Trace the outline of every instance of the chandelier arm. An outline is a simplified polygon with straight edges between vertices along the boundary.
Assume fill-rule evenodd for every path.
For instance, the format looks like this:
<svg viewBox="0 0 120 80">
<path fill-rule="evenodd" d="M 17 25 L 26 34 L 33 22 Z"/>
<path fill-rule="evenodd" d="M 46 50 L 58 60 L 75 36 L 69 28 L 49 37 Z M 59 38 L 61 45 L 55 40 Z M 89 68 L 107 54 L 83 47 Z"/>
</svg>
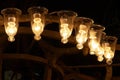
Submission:
<svg viewBox="0 0 120 80">
<path fill-rule="evenodd" d="M 39 42 L 40 47 L 45 49 L 53 53 L 54 54 L 56 54 L 56 56 L 61 56 L 65 54 L 69 55 L 72 54 L 77 54 L 83 51 L 77 49 L 76 47 L 64 48 L 57 48 L 52 45 L 53 44 L 49 44 L 45 41 L 41 40 Z"/>
<path fill-rule="evenodd" d="M 48 60 L 39 56 L 38 58 L 38 56 L 34 56 L 29 54 L 21 54 L 23 53 L 19 54 L 21 53 L 15 54 L 16 53 L 10 54 L 4 53 L 6 54 L 0 54 L 0 56 L 3 56 L 1 58 L 2 60 L 7 59 L 18 59 L 31 60 L 41 62 L 47 64 L 48 64 Z"/>
<path fill-rule="evenodd" d="M 29 53 L 30 49 L 31 50 L 35 43 L 35 40 L 32 40 L 31 42 L 25 51 L 25 52 Z"/>
<path fill-rule="evenodd" d="M 56 48 L 46 42 L 42 40 L 39 41 L 40 49 L 41 47 L 44 52 L 46 56 L 46 57 L 48 60 L 49 61 L 48 64 L 57 71 L 60 72 L 60 73 L 63 78 L 64 74 L 64 71 L 63 70 L 56 62 L 59 57 L 59 53 L 60 54 L 57 50 L 57 52 L 53 50 L 56 50 Z M 49 52 L 48 53 L 48 51 L 49 51 Z"/>
<path fill-rule="evenodd" d="M 108 65 L 106 64 L 94 65 L 83 65 L 71 66 L 67 66 L 62 63 L 61 65 L 63 66 L 60 66 L 66 70 L 71 69 L 77 68 L 75 69 L 80 68 L 94 68 L 98 67 L 98 68 L 102 67 L 106 67 Z M 119 67 L 120 65 L 119 63 L 115 63 L 117 64 L 111 64 L 112 67 Z"/>
<path fill-rule="evenodd" d="M 62 64 L 62 69 L 63 67 L 65 71 L 66 70 L 70 69 L 71 71 L 71 68 L 87 68 L 100 67 L 106 67 L 106 73 L 105 80 L 111 80 L 112 78 L 112 65 L 108 65 L 104 64 L 105 65 L 93 65 L 81 66 L 83 65 L 77 66 L 63 66 Z M 70 78 L 69 76 L 68 79 L 69 80 L 69 78 L 72 79 L 73 78 L 77 78 L 79 76 L 75 76 Z M 69 75 L 73 76 L 72 74 Z M 65 80 L 67 80 L 66 77 Z M 77 74 L 78 74 L 78 73 L 77 72 Z M 67 76 L 68 76 L 68 75 L 67 74 Z"/>
<path fill-rule="evenodd" d="M 112 66 L 111 65 L 107 65 L 106 68 L 106 73 L 105 80 L 111 80 L 112 78 Z"/>
<path fill-rule="evenodd" d="M 77 54 L 79 51 L 79 50 L 75 48 L 67 48 L 65 49 L 61 48 L 57 48 L 53 46 L 52 45 L 47 43 L 46 41 L 40 40 L 39 43 L 40 47 L 44 49 L 45 51 L 44 51 L 49 57 L 48 58 L 50 59 L 48 59 L 50 63 L 50 65 L 56 69 L 60 72 L 62 76 L 64 76 L 64 72 L 62 68 L 61 67 L 60 68 L 58 64 L 57 66 L 56 60 L 57 61 L 59 57 L 65 54 L 69 54 L 69 56 L 71 51 L 72 53 L 70 54 L 75 54 L 77 50 Z M 51 52 L 47 53 L 46 51 L 46 50 Z M 53 55 L 50 55 L 51 54 Z"/>
<path fill-rule="evenodd" d="M 48 61 L 48 65 L 50 66 L 60 73 L 60 76 L 62 76 L 63 77 L 64 76 L 64 72 L 61 66 L 57 64 L 57 60 L 58 60 L 59 56 L 56 56 L 57 53 L 56 54 L 53 54 L 51 52 L 48 52 L 49 51 L 43 48 L 42 50 L 45 52 L 46 57 Z M 52 54 L 52 55 L 51 55 Z"/>
<path fill-rule="evenodd" d="M 46 24 L 53 23 L 54 22 L 55 23 L 59 23 L 59 17 L 56 15 L 48 15 L 50 14 L 46 15 Z"/>
<path fill-rule="evenodd" d="M 63 78 L 65 74 L 64 75 L 64 71 L 60 66 L 60 65 L 55 64 L 54 63 L 53 68 L 57 69 L 55 70 L 58 71 L 61 75 Z"/>
<path fill-rule="evenodd" d="M 96 79 L 90 76 L 84 74 L 78 73 L 71 73 L 67 75 L 64 77 L 64 80 L 79 79 L 88 80 L 96 80 Z"/>
<path fill-rule="evenodd" d="M 49 65 L 45 65 L 45 71 L 44 76 L 44 80 L 51 80 L 52 74 L 52 69 Z"/>
</svg>

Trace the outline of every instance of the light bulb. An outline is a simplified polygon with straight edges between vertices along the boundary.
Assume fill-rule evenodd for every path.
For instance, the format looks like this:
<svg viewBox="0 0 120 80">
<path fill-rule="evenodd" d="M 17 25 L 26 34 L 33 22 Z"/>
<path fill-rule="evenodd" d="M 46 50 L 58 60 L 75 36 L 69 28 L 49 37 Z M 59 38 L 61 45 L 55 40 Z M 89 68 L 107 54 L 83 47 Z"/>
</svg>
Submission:
<svg viewBox="0 0 120 80">
<path fill-rule="evenodd" d="M 75 33 L 76 37 L 75 38 L 77 43 L 76 47 L 79 49 L 82 49 L 85 42 L 86 42 L 88 38 L 88 34 L 90 27 L 93 23 L 93 20 L 89 18 L 83 17 L 77 17 L 75 21 L 74 27 L 75 29 Z"/>
<path fill-rule="evenodd" d="M 110 59 L 114 57 L 114 52 L 111 50 L 107 51 L 105 51 L 105 55 L 104 53 L 105 58 Z"/>
<path fill-rule="evenodd" d="M 96 51 L 99 46 L 99 43 L 95 40 L 97 39 L 91 39 L 89 43 L 90 51 L 91 56 L 92 55 L 95 54 Z"/>
<path fill-rule="evenodd" d="M 71 34 L 71 30 L 68 28 L 68 24 L 66 23 L 62 23 L 64 24 L 61 24 L 60 32 L 61 38 L 62 36 L 61 42 L 65 44 L 66 43 L 68 42 L 68 38 L 69 38 Z"/>
<path fill-rule="evenodd" d="M 103 56 L 104 54 L 104 50 L 100 45 L 97 49 L 96 54 L 96 56 Z"/>
<path fill-rule="evenodd" d="M 99 45 L 98 40 L 97 42 L 96 32 L 92 29 L 90 30 L 89 43 L 88 43 L 90 50 L 90 54 L 93 55 L 94 55 Z"/>
<path fill-rule="evenodd" d="M 68 39 L 66 39 L 62 38 L 61 41 L 64 45 L 65 44 L 68 42 Z"/>
<path fill-rule="evenodd" d="M 45 25 L 45 17 L 48 12 L 48 9 L 44 7 L 36 6 L 28 8 L 28 12 L 29 12 L 31 19 L 30 17 L 31 21 L 31 28 L 34 35 L 34 39 L 36 40 L 40 40 L 41 39 L 41 35 L 44 29 Z"/>
<path fill-rule="evenodd" d="M 105 43 L 105 48 L 104 46 L 105 54 L 104 55 L 106 59 L 112 59 L 114 56 L 114 52 L 112 51 L 110 46 L 109 43 Z"/>
<path fill-rule="evenodd" d="M 100 43 L 102 32 L 105 28 L 103 26 L 95 24 L 94 24 L 90 27 L 89 34 L 89 40 L 88 41 L 90 42 L 88 42 L 90 50 L 90 53 L 93 54 L 97 54 L 97 50 L 99 49 L 100 45 Z"/>
<path fill-rule="evenodd" d="M 59 15 L 59 23 L 60 21 L 59 25 L 59 29 L 60 35 L 62 39 L 61 38 L 61 42 L 65 44 L 66 43 L 68 42 L 68 39 L 71 35 L 73 29 L 74 21 L 77 15 L 77 13 L 72 11 L 62 10 L 58 12 L 57 13 L 58 17 Z"/>
<path fill-rule="evenodd" d="M 75 46 L 79 49 L 82 49 L 83 48 L 83 44 L 79 44 L 79 43 Z"/>
<path fill-rule="evenodd" d="M 15 36 L 17 32 L 17 28 L 15 22 L 8 22 L 8 25 L 5 29 L 6 32 L 9 37 L 8 38 L 9 41 L 13 42 L 15 40 L 14 37 Z"/>
<path fill-rule="evenodd" d="M 21 14 L 22 13 L 20 9 L 14 8 L 5 8 L 7 9 L 3 9 L 1 12 L 3 15 L 4 21 L 4 25 L 6 33 L 8 36 L 8 40 L 12 42 L 16 39 L 14 37 L 16 34 L 18 29 L 19 21 L 19 17 Z"/>
<path fill-rule="evenodd" d="M 117 38 L 113 36 L 105 36 L 104 40 L 103 38 L 102 46 L 104 49 L 104 56 L 106 60 L 106 62 L 108 65 L 112 64 L 112 60 L 114 56 L 116 44 L 117 42 Z"/>
<path fill-rule="evenodd" d="M 43 32 L 44 27 L 43 23 L 42 23 L 40 18 L 35 18 L 33 19 L 32 30 L 35 35 L 34 38 L 36 40 L 40 40 L 41 38 L 40 34 Z"/>
<path fill-rule="evenodd" d="M 78 34 L 76 36 L 76 40 L 78 44 L 77 43 L 77 48 L 80 49 L 81 49 L 83 48 L 83 44 L 86 42 L 87 38 L 87 34 L 84 30 L 80 30 Z"/>
<path fill-rule="evenodd" d="M 8 26 L 6 28 L 6 33 L 11 36 L 14 35 L 15 35 L 16 31 L 17 33 L 17 28 L 15 26 L 15 22 L 8 22 Z"/>
<path fill-rule="evenodd" d="M 97 59 L 99 62 L 102 62 L 104 58 L 102 57 L 104 56 L 98 56 Z"/>
</svg>

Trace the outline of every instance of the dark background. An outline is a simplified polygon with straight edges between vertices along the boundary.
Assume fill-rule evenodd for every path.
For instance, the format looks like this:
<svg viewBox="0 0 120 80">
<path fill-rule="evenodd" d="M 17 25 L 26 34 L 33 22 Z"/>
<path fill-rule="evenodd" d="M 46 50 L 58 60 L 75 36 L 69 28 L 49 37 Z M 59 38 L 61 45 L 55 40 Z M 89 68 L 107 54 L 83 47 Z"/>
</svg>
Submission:
<svg viewBox="0 0 120 80">
<path fill-rule="evenodd" d="M 56 11 L 63 10 L 71 10 L 77 12 L 79 17 L 88 17 L 94 20 L 95 23 L 103 25 L 106 29 L 105 30 L 106 34 L 109 35 L 116 36 L 118 39 L 118 45 L 120 42 L 120 8 L 118 0 L 1 0 L 0 3 L 0 10 L 10 7 L 14 7 L 18 8 L 22 10 L 22 14 L 28 14 L 27 9 L 30 7 L 35 6 L 39 6 L 46 7 L 49 11 L 49 13 Z M 23 74 L 27 74 L 25 75 L 23 80 L 31 80 L 31 77 L 28 77 L 31 75 L 26 75 L 31 71 L 35 71 L 33 72 L 40 74 L 40 76 L 36 74 L 35 76 L 39 77 L 43 76 L 44 71 L 44 66 L 41 66 L 44 64 L 39 64 L 35 62 L 32 62 L 24 63 L 24 61 L 17 61 L 17 62 L 13 60 L 13 61 L 6 60 L 4 66 L 8 66 L 10 69 L 9 64 L 13 64 L 11 65 L 17 64 L 17 68 L 16 65 L 14 66 L 15 70 L 22 71 Z M 100 64 L 102 64 L 94 60 L 96 60 L 97 59 L 92 56 L 87 56 L 85 57 L 81 54 L 78 54 L 74 55 L 70 55 L 68 56 L 66 55 L 61 58 L 61 61 L 64 61 L 65 64 L 74 66 L 79 65 Z M 15 43 L 11 43 L 7 42 L 8 43 L 6 47 L 5 48 L 4 52 L 10 53 L 15 52 L 17 52 L 16 46 L 19 46 L 18 52 L 25 52 L 24 48 L 28 47 L 28 44 L 32 44 L 33 34 L 31 39 L 31 35 L 29 41 L 28 38 L 29 36 L 26 37 L 25 35 L 24 39 L 21 35 L 19 36 L 20 40 L 16 40 L 16 42 Z M 99 80 L 104 80 L 106 70 L 104 66 L 104 68 L 81 68 L 76 70 L 79 71 L 82 73 L 92 76 L 100 78 Z M 42 50 L 36 48 L 39 48 L 37 43 L 34 43 L 33 47 L 32 48 L 29 52 L 30 54 L 37 53 L 33 55 L 36 55 L 41 56 L 41 54 L 39 54 Z M 114 68 L 113 66 L 113 76 L 120 76 L 120 73 L 119 66 L 115 66 Z M 116 51 L 114 62 L 115 64 L 120 62 L 119 56 L 119 51 Z M 53 77 L 57 76 L 56 75 L 56 74 L 53 70 Z M 57 43 L 56 45 L 60 44 L 60 41 L 56 41 Z M 38 78 L 38 80 L 41 79 L 43 79 L 43 77 L 42 78 Z M 54 44 L 54 41 L 51 42 Z M 20 42 L 19 44 L 17 43 Z M 5 67 L 4 70 L 6 69 Z M 104 61 L 103 63 L 105 63 Z M 53 79 L 55 79 L 54 77 Z M 32 65 L 34 66 L 31 66 Z M 39 69 L 40 68 L 42 69 Z"/>
</svg>

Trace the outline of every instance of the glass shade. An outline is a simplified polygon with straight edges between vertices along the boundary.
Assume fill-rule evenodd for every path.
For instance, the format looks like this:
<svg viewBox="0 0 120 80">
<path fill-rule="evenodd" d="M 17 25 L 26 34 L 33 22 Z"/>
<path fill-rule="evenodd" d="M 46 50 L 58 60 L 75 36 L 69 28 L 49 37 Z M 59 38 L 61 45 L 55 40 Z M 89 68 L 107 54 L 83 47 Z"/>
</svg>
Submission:
<svg viewBox="0 0 120 80">
<path fill-rule="evenodd" d="M 103 42 L 102 45 L 102 46 L 104 49 L 104 56 L 106 60 L 107 65 L 108 64 L 111 64 L 112 62 L 113 56 L 114 58 L 115 49 L 117 41 L 117 38 L 113 36 L 106 36 L 106 37 Z"/>
<path fill-rule="evenodd" d="M 60 27 L 59 31 L 60 29 L 60 34 L 62 38 L 61 41 L 61 42 L 65 44 L 66 43 L 68 42 L 68 38 L 71 36 L 74 24 L 75 17 L 77 16 L 77 13 L 72 11 L 67 11 L 63 10 L 65 11 L 60 11 L 59 10 L 58 15 L 60 18 Z"/>
<path fill-rule="evenodd" d="M 20 10 L 16 8 L 7 8 L 5 9 L 4 9 L 0 12 L 3 14 L 4 20 L 4 25 L 6 34 L 9 36 L 8 39 L 8 40 L 12 42 L 16 39 L 14 37 L 16 34 L 18 29 L 19 21 L 19 17 L 21 14 L 21 10 Z"/>
<path fill-rule="evenodd" d="M 29 13 L 31 17 L 31 27 L 33 32 L 35 36 L 34 37 L 35 40 L 40 40 L 41 39 L 41 35 L 44 29 L 45 23 L 45 16 L 48 12 L 48 9 L 44 7 L 30 7 L 28 10 Z"/>
<path fill-rule="evenodd" d="M 95 55 L 96 55 L 99 62 L 102 62 L 104 59 L 104 48 L 102 46 L 102 42 L 105 38 L 106 37 L 106 33 L 104 32 L 102 32 L 101 39 L 100 40 L 100 44 L 97 49 L 96 48 Z"/>
<path fill-rule="evenodd" d="M 83 44 L 87 41 L 88 37 L 88 31 L 90 28 L 90 27 L 94 22 L 92 19 L 84 17 L 77 17 L 75 21 L 76 21 L 75 24 L 75 28 L 76 38 L 75 36 L 77 43 L 76 47 L 79 49 L 82 49 L 83 48 Z"/>
<path fill-rule="evenodd" d="M 103 26 L 95 24 L 93 24 L 90 29 L 89 32 L 89 36 L 88 45 L 90 49 L 90 53 L 91 55 L 95 54 L 97 49 L 98 49 L 99 46 L 100 48 L 100 42 L 102 34 L 102 33 L 105 29 Z"/>
</svg>

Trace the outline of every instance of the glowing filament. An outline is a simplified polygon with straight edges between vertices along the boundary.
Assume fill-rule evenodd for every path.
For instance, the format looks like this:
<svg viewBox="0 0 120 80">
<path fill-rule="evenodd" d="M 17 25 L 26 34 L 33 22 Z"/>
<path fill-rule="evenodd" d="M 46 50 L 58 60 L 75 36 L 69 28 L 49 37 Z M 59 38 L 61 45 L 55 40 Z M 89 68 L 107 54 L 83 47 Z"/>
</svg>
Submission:
<svg viewBox="0 0 120 80">
<path fill-rule="evenodd" d="M 99 46 L 99 44 L 97 40 L 96 33 L 94 30 L 90 30 L 90 34 L 89 39 L 90 39 L 89 43 L 90 53 L 91 55 L 95 54 L 96 51 Z"/>
<path fill-rule="evenodd" d="M 66 23 L 62 23 L 64 24 L 61 24 L 60 34 L 62 38 L 61 41 L 61 42 L 66 43 L 68 42 L 68 38 L 69 38 L 71 34 L 71 30 L 67 27 L 70 26 Z"/>
<path fill-rule="evenodd" d="M 103 56 L 104 54 L 104 50 L 100 45 L 97 49 L 96 54 L 96 56 Z"/>
<path fill-rule="evenodd" d="M 111 49 L 111 47 L 105 47 L 105 54 L 104 55 L 106 59 L 112 59 L 114 57 L 114 53 Z"/>
<path fill-rule="evenodd" d="M 112 58 L 114 57 L 114 53 L 111 48 L 109 44 L 110 43 L 105 43 L 104 48 L 105 51 L 104 56 L 106 58 L 106 62 L 108 65 L 112 64 Z"/>
<path fill-rule="evenodd" d="M 36 40 L 40 40 L 41 36 L 40 38 L 40 34 L 43 32 L 44 26 L 42 22 L 41 23 L 41 18 L 35 18 L 33 19 L 32 30 L 35 35 L 34 37 Z"/>
<path fill-rule="evenodd" d="M 6 29 L 6 33 L 10 36 L 15 35 L 17 31 L 17 28 L 15 26 L 15 22 L 8 22 L 8 27 Z"/>
<path fill-rule="evenodd" d="M 96 39 L 91 39 L 89 43 L 90 51 L 90 52 L 91 55 L 95 54 L 96 51 L 99 46 L 99 44 Z"/>
<path fill-rule="evenodd" d="M 83 48 L 83 44 L 86 42 L 87 38 L 87 27 L 84 25 L 80 25 L 79 28 L 79 30 L 76 36 L 77 46 L 78 49 L 82 49 Z"/>
<path fill-rule="evenodd" d="M 78 44 L 77 43 L 77 48 L 80 49 L 84 48 L 83 47 L 83 44 L 86 42 L 87 38 L 87 33 L 85 31 L 81 30 L 80 30 L 78 34 L 76 36 L 76 40 Z"/>
<path fill-rule="evenodd" d="M 8 39 L 9 41 L 13 42 L 15 40 L 14 36 L 16 35 L 17 31 L 17 27 L 15 21 L 16 21 L 15 17 L 9 17 L 8 20 L 9 20 L 6 27 L 5 26 L 5 30 L 8 36 L 9 36 Z"/>
</svg>

